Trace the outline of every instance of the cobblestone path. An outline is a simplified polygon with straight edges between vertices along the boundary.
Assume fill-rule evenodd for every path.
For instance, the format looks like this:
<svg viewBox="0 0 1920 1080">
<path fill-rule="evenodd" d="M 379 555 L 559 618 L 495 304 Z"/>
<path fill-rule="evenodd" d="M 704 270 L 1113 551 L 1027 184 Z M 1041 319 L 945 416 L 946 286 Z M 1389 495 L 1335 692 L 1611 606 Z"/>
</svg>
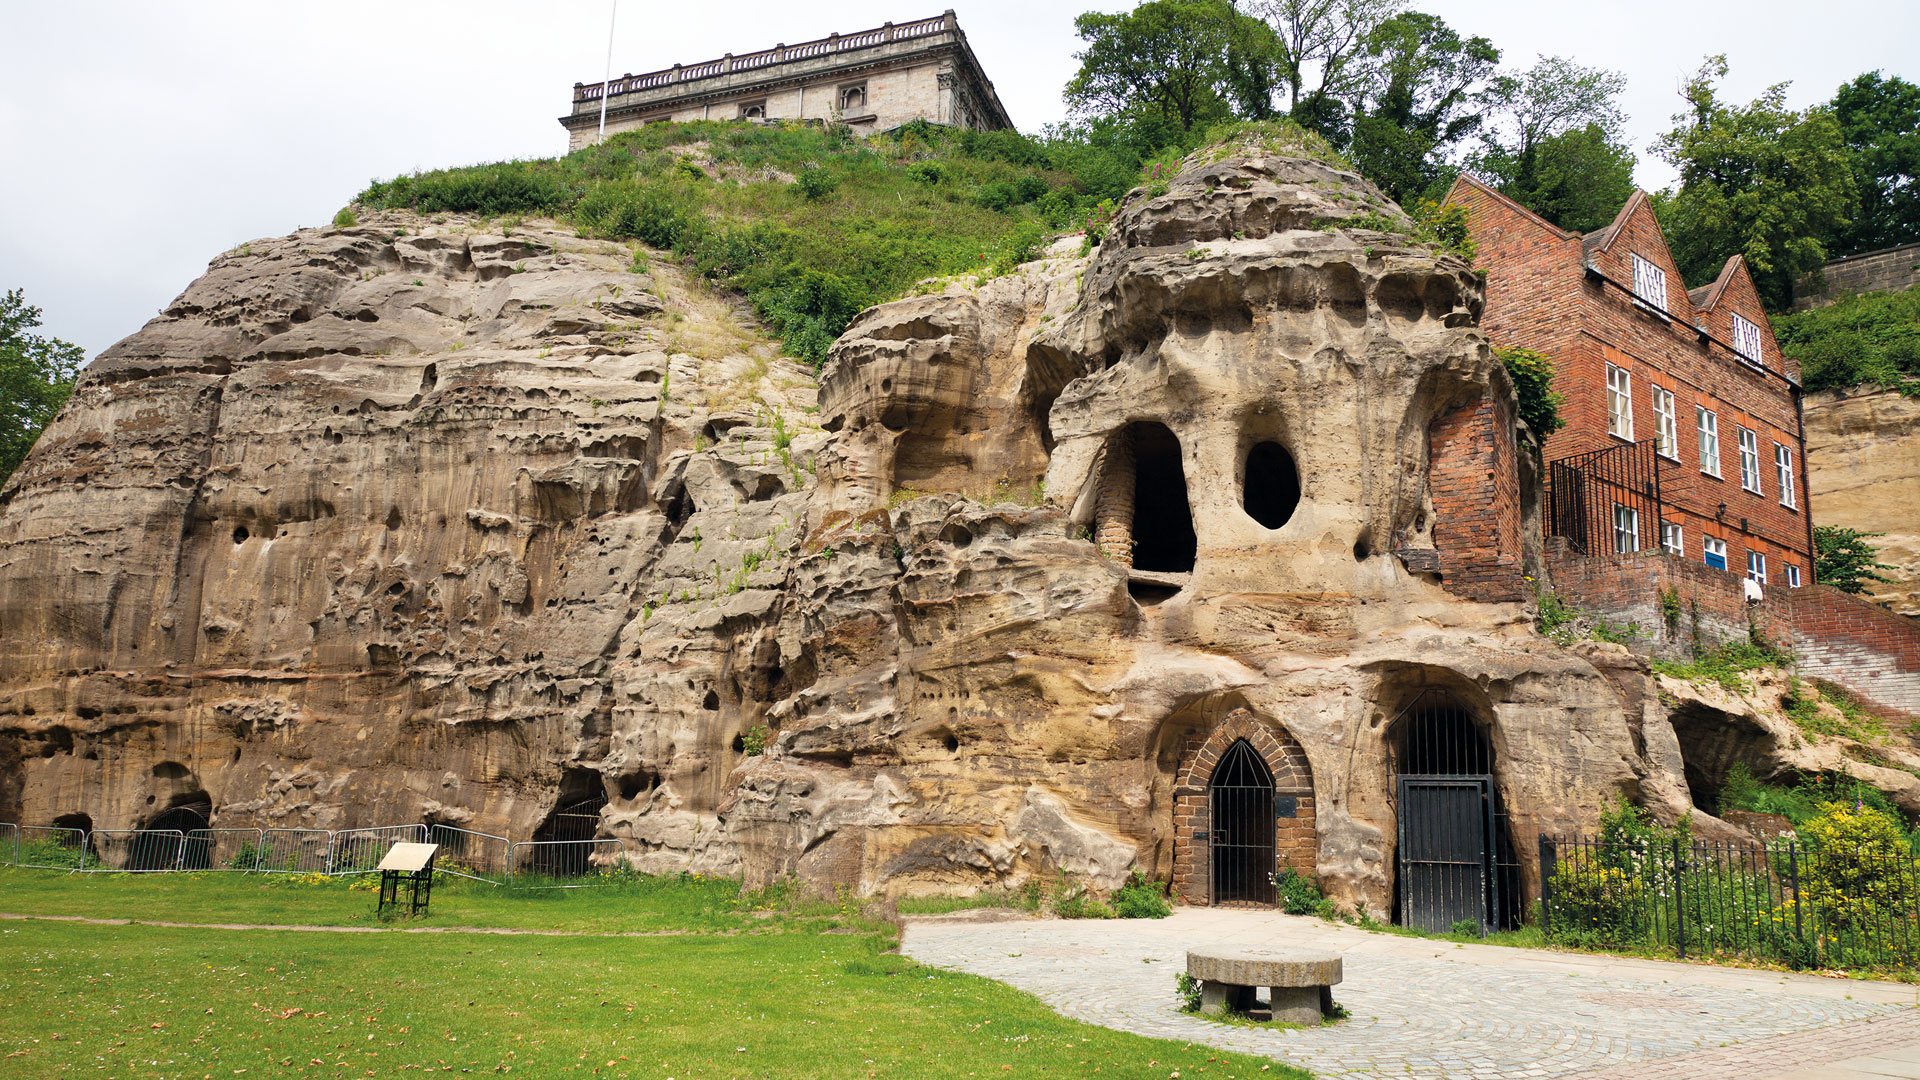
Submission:
<svg viewBox="0 0 1920 1080">
<path fill-rule="evenodd" d="M 1275 1057 L 1330 1078 L 1493 1080 L 1497 1078 L 1696 1076 L 1756 1080 L 1888 1046 L 1920 1044 L 1920 1017 L 1913 987 L 1869 982 L 1398 938 L 1267 912 L 1183 909 L 1167 920 L 1098 922 L 1020 920 L 1009 922 L 910 920 L 902 948 L 916 960 L 994 978 L 1035 994 L 1065 1015 L 1114 1028 Z M 1345 954 L 1345 976 L 1334 997 L 1352 1013 L 1344 1023 L 1313 1030 L 1262 1029 L 1216 1023 L 1180 1012 L 1173 986 L 1187 947 L 1205 944 L 1298 944 L 1337 949 Z"/>
</svg>

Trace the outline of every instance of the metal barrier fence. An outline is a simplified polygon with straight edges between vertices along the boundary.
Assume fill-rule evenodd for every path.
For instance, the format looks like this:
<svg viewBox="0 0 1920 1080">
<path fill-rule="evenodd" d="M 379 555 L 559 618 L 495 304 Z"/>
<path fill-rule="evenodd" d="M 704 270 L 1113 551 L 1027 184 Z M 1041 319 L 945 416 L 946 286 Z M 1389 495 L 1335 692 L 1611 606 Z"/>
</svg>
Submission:
<svg viewBox="0 0 1920 1080">
<path fill-rule="evenodd" d="M 372 872 L 395 842 L 432 842 L 442 847 L 435 867 L 448 874 L 490 884 L 532 888 L 574 888 L 614 884 L 628 865 L 622 841 L 610 838 L 513 842 L 504 837 L 446 825 L 417 824 L 336 830 L 286 828 L 154 829 L 125 830 L 24 826 L 0 822 L 0 866 L 95 872 L 254 872 L 345 876 Z"/>
<path fill-rule="evenodd" d="M 265 872 L 327 874 L 329 857 L 332 850 L 332 833 L 325 830 L 290 828 L 262 829 L 262 838 L 256 869 Z"/>
<path fill-rule="evenodd" d="M 179 869 L 190 871 L 217 871 L 250 872 L 257 870 L 263 846 L 263 830 L 255 828 L 223 828 L 219 829 L 198 829 L 187 832 Z"/>
<path fill-rule="evenodd" d="M 1908 854 L 1810 849 L 1793 840 L 1764 844 L 1686 842 L 1678 839 L 1541 837 L 1543 927 L 1549 940 L 1578 945 L 1648 949 L 1682 956 L 1737 956 L 1786 962 L 1797 967 L 1911 967 L 1920 957 L 1920 859 Z"/>
<path fill-rule="evenodd" d="M 440 852 L 435 865 L 437 870 L 457 876 L 495 884 L 506 884 L 512 875 L 511 843 L 507 838 L 440 824 L 427 825 L 427 842 L 440 845 Z"/>
<path fill-rule="evenodd" d="M 61 827 L 16 826 L 13 863 L 16 867 L 74 870 L 85 869 L 89 844 L 87 833 L 80 829 Z"/>
<path fill-rule="evenodd" d="M 509 864 L 513 885 L 522 888 L 572 888 L 601 886 L 615 883 L 615 877 L 626 865 L 622 842 L 614 839 L 539 841 L 521 841 L 511 845 Z"/>
<path fill-rule="evenodd" d="M 424 825 L 412 825 L 375 827 L 333 831 L 327 873 L 331 875 L 355 874 L 372 872 L 393 844 L 404 842 L 425 842 L 426 832 Z"/>
<path fill-rule="evenodd" d="M 180 830 L 120 830 L 96 829 L 89 832 L 90 864 L 82 867 L 85 871 L 162 872 L 179 870 L 186 838 Z"/>
</svg>

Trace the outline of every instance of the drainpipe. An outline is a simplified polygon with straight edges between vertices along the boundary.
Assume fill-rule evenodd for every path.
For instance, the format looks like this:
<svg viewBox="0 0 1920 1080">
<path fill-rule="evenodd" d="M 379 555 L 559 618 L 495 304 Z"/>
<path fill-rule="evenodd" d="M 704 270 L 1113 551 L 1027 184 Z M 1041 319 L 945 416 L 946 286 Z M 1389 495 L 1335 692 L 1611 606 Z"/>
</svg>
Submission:
<svg viewBox="0 0 1920 1080">
<path fill-rule="evenodd" d="M 1810 473 L 1806 450 L 1803 392 L 1802 388 L 1796 385 L 1791 388 L 1796 411 L 1797 429 L 1796 434 L 1800 452 L 1800 467 L 1796 481 L 1802 488 L 1805 503 L 1803 513 L 1809 562 L 1807 577 L 1808 585 L 1817 584 L 1817 548 L 1815 544 L 1812 514 L 1810 486 L 1802 479 Z"/>
</svg>

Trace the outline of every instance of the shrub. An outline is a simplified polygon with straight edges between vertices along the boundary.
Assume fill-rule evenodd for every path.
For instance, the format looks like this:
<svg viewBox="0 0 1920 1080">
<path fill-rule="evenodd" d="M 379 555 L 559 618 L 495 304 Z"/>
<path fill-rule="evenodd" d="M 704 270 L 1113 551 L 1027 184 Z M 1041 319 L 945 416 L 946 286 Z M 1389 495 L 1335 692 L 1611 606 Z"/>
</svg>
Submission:
<svg viewBox="0 0 1920 1080">
<path fill-rule="evenodd" d="M 1565 420 L 1559 416 L 1559 409 L 1565 404 L 1565 396 L 1552 389 L 1554 373 L 1551 359 L 1542 353 L 1525 348 L 1509 348 L 1496 350 L 1512 382 L 1518 399 L 1518 414 L 1540 441 L 1565 426 Z"/>
<path fill-rule="evenodd" d="M 801 169 L 792 186 L 805 198 L 811 201 L 819 201 L 833 194 L 839 188 L 839 180 L 828 170 L 816 164 L 809 164 Z"/>
<path fill-rule="evenodd" d="M 1111 906 L 1116 917 L 1125 919 L 1146 918 L 1156 919 L 1168 917 L 1172 911 L 1172 905 L 1166 894 L 1166 887 L 1161 883 L 1148 879 L 1137 868 L 1131 871 L 1128 881 L 1111 896 Z"/>
<path fill-rule="evenodd" d="M 1868 582 L 1890 583 L 1891 579 L 1876 573 L 1882 569 L 1895 569 L 1892 565 L 1877 562 L 1877 548 L 1867 541 L 1885 534 L 1864 532 L 1839 526 L 1815 526 L 1814 533 L 1816 552 L 1815 578 L 1819 583 L 1830 585 L 1846 593 L 1859 594 L 1865 590 Z"/>
<path fill-rule="evenodd" d="M 1476 255 L 1476 248 L 1471 238 L 1469 228 L 1469 216 L 1466 208 L 1458 204 L 1443 204 L 1427 198 L 1417 204 L 1412 213 L 1416 225 L 1415 236 L 1442 251 L 1457 255 L 1471 265 Z"/>
<path fill-rule="evenodd" d="M 1898 389 L 1904 396 L 1920 396 L 1920 384 L 1913 377 L 1920 374 L 1920 287 L 1847 297 L 1825 308 L 1775 316 L 1772 322 L 1782 353 L 1798 362 L 1806 390 L 1841 389 L 1864 384 Z"/>
<path fill-rule="evenodd" d="M 1298 915 L 1314 914 L 1331 920 L 1336 914 L 1330 901 L 1325 898 L 1317 882 L 1288 867 L 1272 878 L 1282 912 Z"/>
<path fill-rule="evenodd" d="M 742 736 L 743 754 L 750 757 L 764 754 L 770 738 L 770 729 L 765 725 L 756 725 L 747 729 Z"/>
<path fill-rule="evenodd" d="M 1052 900 L 1051 908 L 1055 915 L 1069 919 L 1109 919 L 1115 917 L 1111 909 L 1090 895 L 1085 885 L 1061 877 Z"/>
<path fill-rule="evenodd" d="M 356 225 L 358 220 L 355 211 L 350 207 L 346 207 L 339 210 L 332 220 L 332 224 L 337 227 L 343 227 Z"/>
<path fill-rule="evenodd" d="M 1832 802 L 1821 805 L 1818 813 L 1797 829 L 1810 854 L 1800 874 L 1805 898 L 1819 910 L 1828 945 L 1867 939 L 1911 938 L 1907 933 L 1886 934 L 1888 928 L 1906 929 L 1920 903 L 1920 888 L 1910 871 L 1909 845 L 1898 820 L 1872 806 Z"/>
</svg>

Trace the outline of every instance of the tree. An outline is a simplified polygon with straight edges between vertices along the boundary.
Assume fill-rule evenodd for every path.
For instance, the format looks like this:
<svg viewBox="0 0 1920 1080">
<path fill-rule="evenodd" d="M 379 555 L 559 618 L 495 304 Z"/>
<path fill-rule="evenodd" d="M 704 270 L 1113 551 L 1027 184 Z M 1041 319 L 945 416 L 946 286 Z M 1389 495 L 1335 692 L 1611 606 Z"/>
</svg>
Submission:
<svg viewBox="0 0 1920 1080">
<path fill-rule="evenodd" d="M 1680 171 L 1680 187 L 1656 198 L 1655 205 L 1684 278 L 1695 283 L 1712 278 L 1733 254 L 1743 255 L 1765 302 L 1782 310 L 1790 303 L 1793 278 L 1820 265 L 1829 255 L 1824 240 L 1844 227 L 1856 203 L 1855 181 L 1840 128 L 1831 110 L 1820 106 L 1799 113 L 1784 106 L 1786 83 L 1776 84 L 1746 107 L 1721 102 L 1716 87 L 1729 68 L 1724 56 L 1710 57 L 1682 89 L 1689 111 L 1674 115 L 1675 126 L 1656 143 L 1655 151 Z"/>
<path fill-rule="evenodd" d="M 1245 43 L 1247 19 L 1226 0 L 1151 0 L 1124 14 L 1087 13 L 1076 18 L 1076 32 L 1089 45 L 1076 56 L 1082 66 L 1064 90 L 1067 105 L 1084 120 L 1124 119 L 1147 124 L 1165 144 L 1177 141 L 1196 128 L 1231 115 L 1228 52 Z"/>
<path fill-rule="evenodd" d="M 1862 532 L 1848 528 L 1833 526 L 1815 526 L 1814 537 L 1817 552 L 1815 574 L 1816 581 L 1855 595 L 1864 591 L 1868 582 L 1890 583 L 1892 579 L 1879 575 L 1875 570 L 1896 568 L 1892 565 L 1877 562 L 1877 549 L 1867 541 L 1885 534 Z"/>
<path fill-rule="evenodd" d="M 1920 87 L 1899 77 L 1883 78 L 1878 71 L 1864 74 L 1839 88 L 1832 102 L 1833 113 L 1853 162 L 1858 209 L 1854 218 L 1835 233 L 1830 256 L 1839 257 L 1920 240 Z"/>
<path fill-rule="evenodd" d="M 1273 81 L 1287 90 L 1286 114 L 1298 123 L 1325 136 L 1337 146 L 1345 146 L 1350 137 L 1348 101 L 1365 81 L 1362 60 L 1367 42 L 1381 24 L 1402 12 L 1405 0 L 1261 0 L 1254 9 L 1272 30 Z"/>
<path fill-rule="evenodd" d="M 1349 152 L 1358 168 L 1397 201 L 1406 202 L 1434 187 L 1445 171 L 1444 155 L 1455 144 L 1474 133 L 1483 121 L 1476 92 L 1496 68 L 1500 53 L 1485 37 L 1462 38 L 1438 17 L 1409 11 L 1380 24 L 1367 39 L 1364 62 L 1367 78 L 1363 94 L 1354 104 L 1353 136 Z"/>
<path fill-rule="evenodd" d="M 1482 150 L 1471 158 L 1467 167 L 1505 194 L 1569 231 L 1588 232 L 1608 224 L 1633 191 L 1632 171 L 1636 158 L 1619 139 L 1624 116 L 1616 100 L 1625 87 L 1625 77 L 1613 71 L 1582 67 L 1563 57 L 1542 57 L 1531 69 L 1494 77 L 1483 97 L 1487 118 L 1482 130 Z"/>
<path fill-rule="evenodd" d="M 28 332 L 41 325 L 41 309 L 26 304 L 21 290 L 10 290 L 0 297 L 0 484 L 22 463 L 41 432 L 67 400 L 85 358 L 79 346 Z"/>
</svg>

